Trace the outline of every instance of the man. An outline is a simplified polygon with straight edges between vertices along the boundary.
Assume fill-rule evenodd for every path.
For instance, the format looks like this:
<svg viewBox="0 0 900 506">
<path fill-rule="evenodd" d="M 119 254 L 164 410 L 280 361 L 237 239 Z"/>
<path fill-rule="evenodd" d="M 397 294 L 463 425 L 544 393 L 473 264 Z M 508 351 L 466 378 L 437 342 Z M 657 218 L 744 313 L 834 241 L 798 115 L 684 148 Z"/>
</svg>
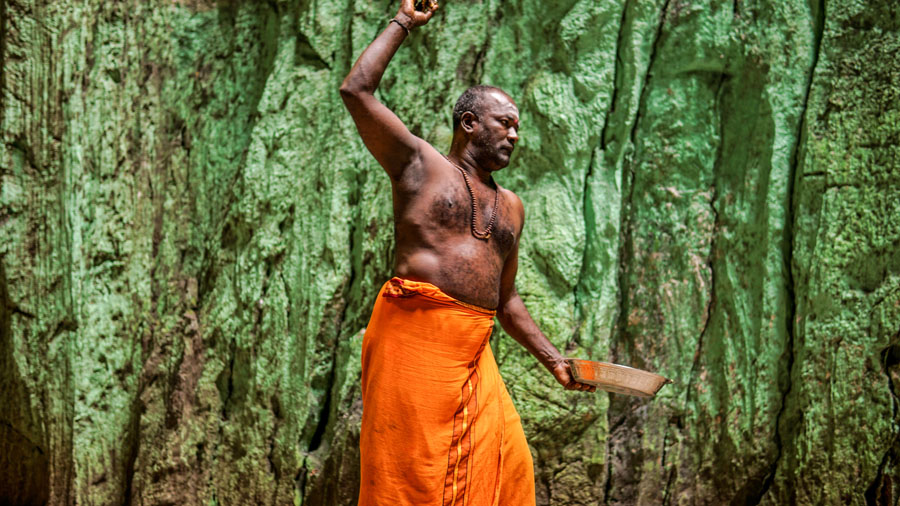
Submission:
<svg viewBox="0 0 900 506">
<path fill-rule="evenodd" d="M 447 157 L 423 140 L 411 134 L 397 116 L 375 98 L 374 93 L 391 58 L 410 31 L 427 23 L 438 7 L 437 2 L 415 11 L 412 0 L 404 0 L 395 18 L 361 55 L 339 90 L 366 147 L 391 177 L 396 245 L 395 278 L 386 283 L 379 294 L 364 338 L 363 353 L 360 505 L 453 504 L 478 506 L 498 504 L 516 506 L 534 504 L 533 464 L 521 424 L 500 376 L 488 342 L 495 315 L 508 333 L 531 352 L 568 390 L 594 391 L 594 387 L 574 382 L 563 356 L 538 329 L 515 289 L 519 240 L 524 224 L 524 209 L 517 195 L 495 184 L 491 174 L 507 166 L 518 137 L 519 113 L 513 100 L 498 87 L 474 87 L 463 94 L 453 111 L 454 137 Z"/>
</svg>

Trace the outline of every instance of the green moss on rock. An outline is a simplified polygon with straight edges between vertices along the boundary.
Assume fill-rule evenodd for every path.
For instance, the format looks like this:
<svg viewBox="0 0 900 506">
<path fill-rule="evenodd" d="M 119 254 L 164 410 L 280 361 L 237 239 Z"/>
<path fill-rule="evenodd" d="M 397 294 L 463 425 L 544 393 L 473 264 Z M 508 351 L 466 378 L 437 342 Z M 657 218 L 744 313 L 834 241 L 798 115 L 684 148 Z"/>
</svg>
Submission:
<svg viewBox="0 0 900 506">
<path fill-rule="evenodd" d="M 420 136 L 446 150 L 452 101 L 469 85 L 482 82 L 505 87 L 518 102 L 522 118 L 520 149 L 497 180 L 522 196 L 527 214 L 517 287 L 545 333 L 568 354 L 652 369 L 676 380 L 652 402 L 603 393 L 591 396 L 564 392 L 522 348 L 498 331 L 492 343 L 535 454 L 538 504 L 897 504 L 900 367 L 900 99 L 897 85 L 900 15 L 896 2 L 650 1 L 448 1 L 429 26 L 412 34 L 387 70 L 378 96 Z M 374 296 L 391 272 L 393 240 L 389 181 L 359 140 L 336 90 L 354 60 L 396 10 L 395 2 L 259 2 L 79 3 L 0 2 L 0 136 L 0 502 L 14 504 L 354 504 L 358 488 L 359 347 Z"/>
</svg>

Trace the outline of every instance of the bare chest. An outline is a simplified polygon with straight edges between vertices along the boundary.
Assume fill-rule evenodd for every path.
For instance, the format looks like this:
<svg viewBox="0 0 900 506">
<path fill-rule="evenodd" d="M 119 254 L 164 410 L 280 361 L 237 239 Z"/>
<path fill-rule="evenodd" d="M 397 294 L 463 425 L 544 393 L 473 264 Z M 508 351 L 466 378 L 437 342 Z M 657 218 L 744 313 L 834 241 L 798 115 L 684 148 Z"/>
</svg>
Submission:
<svg viewBox="0 0 900 506">
<path fill-rule="evenodd" d="M 432 194 L 424 206 L 426 221 L 434 227 L 436 232 L 449 235 L 469 237 L 504 258 L 511 249 L 515 241 L 515 228 L 511 218 L 511 212 L 502 195 L 495 198 L 494 192 L 486 192 L 476 193 L 475 201 L 460 180 L 458 186 L 447 185 Z M 490 236 L 486 239 L 478 239 L 473 236 L 472 231 L 473 218 L 478 231 L 483 232 L 487 231 L 492 215 L 497 212 L 490 230 Z M 473 216 L 473 204 L 477 210 Z"/>
</svg>

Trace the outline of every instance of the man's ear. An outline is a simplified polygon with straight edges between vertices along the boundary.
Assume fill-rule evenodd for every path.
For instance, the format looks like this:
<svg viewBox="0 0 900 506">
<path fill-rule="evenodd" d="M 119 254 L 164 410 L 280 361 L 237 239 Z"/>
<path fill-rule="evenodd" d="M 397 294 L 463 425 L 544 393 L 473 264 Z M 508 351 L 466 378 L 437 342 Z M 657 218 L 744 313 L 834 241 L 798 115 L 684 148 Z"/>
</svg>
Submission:
<svg viewBox="0 0 900 506">
<path fill-rule="evenodd" d="M 460 126 L 467 134 L 471 134 L 475 128 L 474 125 L 477 121 L 477 117 L 471 111 L 466 111 L 461 115 L 460 120 Z"/>
</svg>

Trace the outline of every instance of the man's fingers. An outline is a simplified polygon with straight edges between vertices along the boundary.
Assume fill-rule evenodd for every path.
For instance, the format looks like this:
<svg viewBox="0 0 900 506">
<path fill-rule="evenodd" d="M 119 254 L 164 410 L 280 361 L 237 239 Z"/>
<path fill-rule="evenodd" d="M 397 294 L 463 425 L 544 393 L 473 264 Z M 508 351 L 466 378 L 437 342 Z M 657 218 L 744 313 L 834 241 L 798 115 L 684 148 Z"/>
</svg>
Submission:
<svg viewBox="0 0 900 506">
<path fill-rule="evenodd" d="M 426 4 L 425 20 L 426 22 L 431 19 L 435 12 L 438 8 L 439 6 L 437 2 L 432 2 L 434 3 Z"/>
<path fill-rule="evenodd" d="M 568 390 L 578 391 L 593 392 L 596 390 L 596 387 L 586 384 L 577 382 L 573 380 L 564 386 Z"/>
<path fill-rule="evenodd" d="M 594 386 L 583 383 L 573 382 L 573 390 L 577 390 L 587 392 L 594 392 L 597 388 Z"/>
</svg>

